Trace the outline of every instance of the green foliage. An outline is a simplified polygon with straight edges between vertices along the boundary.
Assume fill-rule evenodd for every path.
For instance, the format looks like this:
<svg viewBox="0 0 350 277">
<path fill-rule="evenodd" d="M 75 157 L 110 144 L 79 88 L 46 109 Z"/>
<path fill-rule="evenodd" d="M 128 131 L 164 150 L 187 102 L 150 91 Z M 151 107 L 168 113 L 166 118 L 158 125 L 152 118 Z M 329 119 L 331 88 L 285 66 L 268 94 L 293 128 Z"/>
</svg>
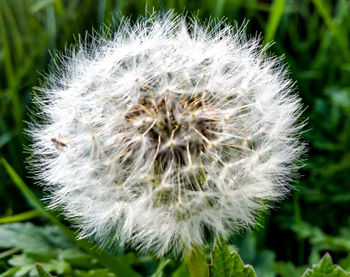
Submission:
<svg viewBox="0 0 350 277">
<path fill-rule="evenodd" d="M 214 248 L 212 252 L 212 263 L 210 267 L 210 277 L 257 277 L 256 273 L 251 265 L 245 265 L 237 252 L 230 253 L 229 249 L 222 237 L 220 236 L 217 240 Z M 330 256 L 327 252 L 319 262 L 312 267 L 312 269 L 307 269 L 301 277 L 343 277 L 350 276 L 350 273 L 348 273 L 338 265 L 334 265 Z M 295 276 L 301 276 L 301 268 L 297 269 L 292 263 L 276 263 L 275 268 L 277 273 L 282 277 Z"/>
<path fill-rule="evenodd" d="M 189 272 L 191 277 L 209 277 L 209 269 L 207 261 L 205 256 L 201 249 L 194 249 L 189 257 L 185 261 L 188 267 Z"/>
<path fill-rule="evenodd" d="M 304 266 L 296 267 L 293 263 L 289 262 L 276 262 L 273 267 L 276 274 L 281 277 L 301 276 L 302 276 L 303 272 L 305 272 L 306 268 L 306 266 Z"/>
<path fill-rule="evenodd" d="M 327 252 L 316 266 L 315 264 L 312 269 L 307 269 L 303 275 L 302 277 L 343 277 L 350 276 L 350 273 L 346 273 L 342 268 L 337 265 L 334 265 L 330 256 Z"/>
<path fill-rule="evenodd" d="M 349 46 L 350 28 L 350 2 L 346 0 L 314 0 L 310 1 L 290 0 L 259 1 L 253 0 L 188 1 L 118 0 L 0 0 L 0 158 L 4 166 L 0 166 L 0 224 L 30 220 L 38 226 L 22 224 L 23 230 L 15 225 L 0 225 L 0 233 L 9 236 L 0 242 L 7 246 L 0 254 L 0 277 L 19 275 L 26 266 L 32 274 L 38 275 L 34 263 L 38 262 L 52 274 L 62 276 L 59 272 L 70 272 L 68 276 L 115 276 L 122 269 L 129 276 L 139 273 L 145 276 L 190 276 L 187 266 L 165 259 L 160 261 L 149 256 L 138 258 L 132 253 L 115 257 L 84 240 L 76 240 L 74 232 L 66 228 L 54 214 L 48 212 L 38 199 L 42 196 L 41 190 L 33 184 L 25 167 L 25 159 L 32 159 L 21 149 L 29 143 L 23 134 L 24 123 L 28 118 L 27 110 L 30 105 L 31 87 L 39 85 L 40 73 L 48 72 L 50 53 L 56 50 L 62 51 L 80 35 L 94 28 L 98 30 L 103 23 L 108 24 L 122 15 L 130 16 L 134 19 L 147 11 L 172 8 L 179 12 L 187 11 L 204 19 L 213 16 L 227 16 L 229 22 L 237 21 L 240 25 L 245 17 L 249 19 L 248 34 L 263 33 L 265 42 L 275 41 L 268 51 L 278 55 L 283 55 L 305 105 L 304 117 L 309 121 L 303 137 L 308 144 L 309 152 L 292 197 L 282 203 L 280 209 L 273 211 L 262 220 L 263 227 L 243 236 L 236 236 L 228 246 L 230 250 L 237 249 L 244 261 L 253 265 L 258 276 L 270 277 L 279 276 L 300 276 L 308 265 L 319 262 L 325 251 L 329 251 L 335 259 L 345 270 L 350 271 L 350 205 L 350 82 L 350 50 Z M 62 248 L 60 240 L 66 241 L 70 246 Z M 227 267 L 233 260 L 220 260 Z M 61 234 L 49 236 L 49 230 Z M 50 259 L 45 261 L 42 250 Z M 48 222 L 57 227 L 46 227 Z M 32 241 L 32 251 L 28 241 Z"/>
<path fill-rule="evenodd" d="M 239 253 L 243 260 L 247 263 L 254 265 L 254 269 L 258 276 L 262 276 L 267 277 L 275 276 L 273 270 L 273 266 L 275 262 L 275 254 L 273 251 L 266 249 L 259 249 L 257 242 L 258 242 L 257 237 L 262 235 L 257 232 L 251 233 L 247 232 L 242 238 L 236 239 L 232 241 L 235 247 L 234 249 Z M 260 231 L 264 231 L 264 229 L 260 229 Z"/>
<path fill-rule="evenodd" d="M 23 252 L 28 253 L 34 252 L 43 254 L 48 253 L 53 253 L 59 248 L 67 248 L 75 246 L 71 241 L 58 230 L 57 227 L 47 226 L 40 228 L 28 222 L 26 223 L 17 223 L 2 225 L 0 227 L 0 248 L 4 249 L 9 248 L 17 248 L 22 250 Z"/>
<path fill-rule="evenodd" d="M 189 270 L 188 272 L 188 268 L 186 264 L 183 264 L 177 268 L 173 273 L 171 276 L 174 277 L 189 277 L 190 275 Z"/>
<path fill-rule="evenodd" d="M 30 210 L 32 211 L 27 211 L 19 214 L 6 217 L 0 218 L 0 224 L 4 224 L 8 223 L 17 222 L 23 221 L 30 220 L 37 217 L 41 215 L 41 213 L 37 210 Z"/>
<path fill-rule="evenodd" d="M 58 227 L 49 225 L 43 226 L 37 226 L 29 222 L 25 223 L 16 223 L 0 225 L 0 261 L 7 260 L 7 269 L 0 277 L 7 276 L 13 276 L 17 277 L 26 276 L 37 276 L 37 271 L 44 269 L 49 273 L 60 276 L 73 277 L 89 276 L 94 277 L 132 276 L 136 276 L 136 273 L 125 272 L 121 269 L 115 273 L 114 268 L 101 262 L 96 256 L 82 249 L 73 241 Z M 134 254 L 130 253 L 122 257 L 121 262 L 126 265 L 137 266 L 141 264 L 146 264 L 151 270 L 146 276 L 157 277 L 167 276 L 178 277 L 183 277 L 190 276 L 186 265 L 179 266 L 175 264 L 169 259 L 159 261 L 155 260 L 150 257 L 137 258 Z"/>
<path fill-rule="evenodd" d="M 166 266 L 170 263 L 170 260 L 168 259 L 161 261 L 158 266 L 156 270 L 152 275 L 151 277 L 162 277 L 163 275 L 163 271 Z"/>
<path fill-rule="evenodd" d="M 230 253 L 228 247 L 221 236 L 216 240 L 216 243 L 212 253 L 212 262 L 210 268 L 210 277 L 243 277 L 245 276 L 250 277 L 256 277 L 256 273 L 251 265 L 245 265 L 237 252 Z"/>
<path fill-rule="evenodd" d="M 52 213 L 45 209 L 41 202 L 24 182 L 10 165 L 4 159 L 0 159 L 0 161 L 3 165 L 13 181 L 22 192 L 27 200 L 33 207 L 38 209 L 44 217 L 45 217 L 49 220 L 64 232 L 66 236 L 76 243 L 79 247 L 91 253 L 99 260 L 101 264 L 109 268 L 113 272 L 120 275 L 120 276 L 137 277 L 140 275 L 135 272 L 128 266 L 123 263 L 119 258 L 112 255 L 103 250 L 86 240 L 75 240 L 75 234 L 69 229 L 64 226 Z"/>
<path fill-rule="evenodd" d="M 282 18 L 286 0 L 274 0 L 273 4 L 270 11 L 268 20 L 266 25 L 264 41 L 268 42 L 272 41 Z"/>
<path fill-rule="evenodd" d="M 75 274 L 75 270 L 81 274 L 81 271 L 87 273 L 92 270 L 101 269 L 101 273 L 106 274 L 100 276 L 116 276 L 111 272 L 101 267 L 98 261 L 94 256 L 79 249 L 76 244 L 71 241 L 61 230 L 53 226 L 38 227 L 30 223 L 15 223 L 0 226 L 0 249 L 16 249 L 16 254 L 9 257 L 8 264 L 17 269 L 15 276 L 36 276 L 36 271 L 43 271 L 43 268 L 48 271 L 60 275 Z"/>
<path fill-rule="evenodd" d="M 38 276 L 39 277 L 54 277 L 49 273 L 47 272 L 41 264 L 37 263 L 35 265 L 37 270 Z"/>
</svg>

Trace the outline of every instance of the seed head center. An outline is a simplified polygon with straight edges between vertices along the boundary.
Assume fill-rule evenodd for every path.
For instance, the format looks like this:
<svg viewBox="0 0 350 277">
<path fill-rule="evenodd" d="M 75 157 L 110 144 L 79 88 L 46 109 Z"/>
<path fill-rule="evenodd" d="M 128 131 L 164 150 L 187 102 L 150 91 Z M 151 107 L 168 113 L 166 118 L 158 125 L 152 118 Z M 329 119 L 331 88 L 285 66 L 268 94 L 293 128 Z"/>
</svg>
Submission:
<svg viewBox="0 0 350 277">
<path fill-rule="evenodd" d="M 133 106 L 125 116 L 127 124 L 126 128 L 136 134 L 146 137 L 148 140 L 150 152 L 156 153 L 156 162 L 160 167 L 165 169 L 170 162 L 175 162 L 180 166 L 185 166 L 191 164 L 191 160 L 196 158 L 209 147 L 213 145 L 218 129 L 218 120 L 213 111 L 200 94 L 177 97 L 171 95 L 154 97 L 142 97 L 135 106 Z M 140 145 L 132 145 L 137 149 Z"/>
</svg>

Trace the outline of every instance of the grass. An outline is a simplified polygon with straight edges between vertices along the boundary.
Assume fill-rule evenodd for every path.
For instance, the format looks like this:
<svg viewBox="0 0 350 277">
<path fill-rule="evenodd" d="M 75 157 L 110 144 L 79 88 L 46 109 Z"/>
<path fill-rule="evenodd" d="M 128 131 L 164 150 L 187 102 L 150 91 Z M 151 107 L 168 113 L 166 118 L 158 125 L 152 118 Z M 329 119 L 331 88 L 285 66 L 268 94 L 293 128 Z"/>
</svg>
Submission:
<svg viewBox="0 0 350 277">
<path fill-rule="evenodd" d="M 349 43 L 350 31 L 350 2 L 346 0 L 315 0 L 309 1 L 287 0 L 261 1 L 257 0 L 175 1 L 103 0 L 99 1 L 61 0 L 0 0 L 0 157 L 3 165 L 0 169 L 0 212 L 2 216 L 0 223 L 19 221 L 30 221 L 45 225 L 47 220 L 58 226 L 63 224 L 45 210 L 38 198 L 43 194 L 28 176 L 25 161 L 31 157 L 22 150 L 29 142 L 23 134 L 30 104 L 32 87 L 40 84 L 40 74 L 47 72 L 51 53 L 69 46 L 79 34 L 84 34 L 86 30 L 97 29 L 121 15 L 126 15 L 135 18 L 146 11 L 172 8 L 179 12 L 187 10 L 189 14 L 196 14 L 202 18 L 226 16 L 229 22 L 242 23 L 245 18 L 249 19 L 248 33 L 252 34 L 263 33 L 265 43 L 274 42 L 269 51 L 278 55 L 283 55 L 305 105 L 304 117 L 309 119 L 308 131 L 303 135 L 309 146 L 309 153 L 292 197 L 266 217 L 266 227 L 244 236 L 232 239 L 236 246 L 250 250 L 242 256 L 246 263 L 252 263 L 263 276 L 286 276 L 286 267 L 297 272 L 299 267 L 317 261 L 326 250 L 331 252 L 335 260 L 350 270 L 350 249 L 340 243 L 350 236 L 350 209 L 348 204 L 350 200 L 350 51 Z"/>
</svg>

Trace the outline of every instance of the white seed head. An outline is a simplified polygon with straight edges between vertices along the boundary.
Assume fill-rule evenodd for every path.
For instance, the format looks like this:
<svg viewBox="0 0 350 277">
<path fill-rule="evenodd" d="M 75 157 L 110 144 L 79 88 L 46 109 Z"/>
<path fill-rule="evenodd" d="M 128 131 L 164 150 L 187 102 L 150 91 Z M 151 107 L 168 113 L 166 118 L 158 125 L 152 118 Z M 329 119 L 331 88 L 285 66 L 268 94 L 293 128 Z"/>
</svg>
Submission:
<svg viewBox="0 0 350 277">
<path fill-rule="evenodd" d="M 105 245 L 131 245 L 142 251 L 151 251 L 160 256 L 170 253 L 187 255 L 194 246 L 203 246 L 206 233 L 225 235 L 254 226 L 256 213 L 265 207 L 267 200 L 278 200 L 287 193 L 295 160 L 304 150 L 297 137 L 302 125 L 295 124 L 300 113 L 300 100 L 292 91 L 292 85 L 278 59 L 268 56 L 258 39 L 245 39 L 244 28 L 234 28 L 221 23 L 214 26 L 202 25 L 195 20 L 187 23 L 185 17 L 170 15 L 156 16 L 131 24 L 126 20 L 110 39 L 96 35 L 89 46 L 82 44 L 66 57 L 61 57 L 60 65 L 47 78 L 47 84 L 34 100 L 39 107 L 41 119 L 31 124 L 29 132 L 33 139 L 33 168 L 38 179 L 50 193 L 51 207 L 60 207 L 66 216 L 74 220 L 79 228 L 81 236 L 92 238 Z"/>
</svg>

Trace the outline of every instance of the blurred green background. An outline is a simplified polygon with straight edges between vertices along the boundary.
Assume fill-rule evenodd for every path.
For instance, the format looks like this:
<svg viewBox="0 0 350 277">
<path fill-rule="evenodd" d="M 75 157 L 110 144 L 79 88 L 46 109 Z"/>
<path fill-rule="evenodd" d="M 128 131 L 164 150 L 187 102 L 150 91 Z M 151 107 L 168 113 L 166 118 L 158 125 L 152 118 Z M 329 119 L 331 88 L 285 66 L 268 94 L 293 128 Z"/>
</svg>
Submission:
<svg viewBox="0 0 350 277">
<path fill-rule="evenodd" d="M 76 243 L 66 238 L 75 236 L 44 210 L 35 197 L 41 198 L 42 194 L 27 172 L 25 161 L 30 156 L 23 151 L 28 142 L 23 133 L 28 115 L 33 87 L 38 86 L 41 73 L 47 72 L 51 53 L 69 46 L 79 35 L 113 21 L 123 15 L 135 18 L 153 10 L 163 10 L 174 9 L 179 12 L 186 11 L 203 19 L 211 17 L 226 17 L 228 22 L 241 24 L 245 19 L 249 20 L 247 31 L 250 35 L 263 34 L 265 43 L 275 41 L 269 50 L 276 55 L 283 55 L 290 71 L 290 76 L 296 83 L 305 107 L 304 118 L 308 118 L 308 124 L 303 135 L 309 149 L 304 166 L 289 198 L 263 218 L 263 227 L 248 233 L 234 236 L 231 241 L 231 247 L 237 249 L 245 263 L 253 264 L 259 276 L 300 276 L 307 266 L 317 262 L 327 250 L 336 262 L 350 272 L 350 0 L 227 0 L 209 1 L 169 0 L 165 1 L 113 0 L 0 0 L 0 212 L 0 276 L 28 276 L 33 273 L 33 261 L 39 261 L 55 274 L 61 276 L 113 276 L 113 269 L 104 269 L 112 257 L 89 250 L 89 244 Z M 120 255 L 109 264 L 122 264 L 130 266 L 143 275 L 149 276 L 157 270 L 165 270 L 164 276 L 186 276 L 185 269 L 169 259 L 160 261 L 149 256 L 137 257 L 130 252 Z"/>
</svg>

